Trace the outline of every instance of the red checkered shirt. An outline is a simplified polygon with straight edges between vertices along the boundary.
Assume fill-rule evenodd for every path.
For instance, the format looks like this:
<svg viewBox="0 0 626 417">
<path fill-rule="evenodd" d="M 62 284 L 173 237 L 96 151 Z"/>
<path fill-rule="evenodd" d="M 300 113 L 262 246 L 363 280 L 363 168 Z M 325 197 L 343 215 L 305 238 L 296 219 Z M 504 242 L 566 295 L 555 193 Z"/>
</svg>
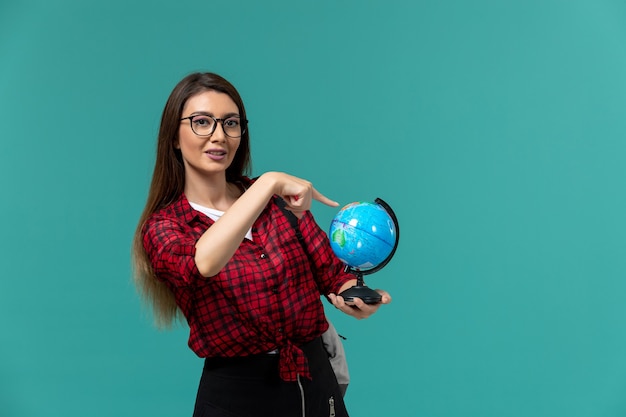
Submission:
<svg viewBox="0 0 626 417">
<path fill-rule="evenodd" d="M 199 273 L 194 260 L 196 240 L 215 222 L 203 214 L 193 209 L 183 194 L 178 200 L 153 214 L 143 228 L 143 243 L 157 277 L 166 283 L 173 294 L 190 327 L 189 346 L 199 357 L 231 357 L 261 354 L 279 349 L 280 377 L 293 382 L 299 374 L 310 378 L 307 361 L 299 346 L 321 335 L 328 327 L 320 297 L 321 294 L 337 293 L 342 284 L 355 277 L 343 271 L 343 265 L 332 252 L 325 232 L 320 229 L 309 211 L 298 221 L 309 255 L 308 257 L 286 217 L 273 198 L 252 226 L 253 242 L 245 238 L 225 267 L 215 276 L 206 278 Z M 312 274 L 309 257 L 315 266 Z"/>
</svg>

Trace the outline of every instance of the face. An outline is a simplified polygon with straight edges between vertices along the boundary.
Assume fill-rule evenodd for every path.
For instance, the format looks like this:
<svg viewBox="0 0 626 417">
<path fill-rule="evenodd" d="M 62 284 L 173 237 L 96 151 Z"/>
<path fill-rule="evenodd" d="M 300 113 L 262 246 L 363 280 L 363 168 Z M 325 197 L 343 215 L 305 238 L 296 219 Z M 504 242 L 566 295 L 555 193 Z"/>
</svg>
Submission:
<svg viewBox="0 0 626 417">
<path fill-rule="evenodd" d="M 240 143 L 241 138 L 235 138 L 225 135 L 224 126 L 221 122 L 217 123 L 213 132 L 210 136 L 198 136 L 191 127 L 190 121 L 186 119 L 181 121 L 179 129 L 179 140 L 175 145 L 181 152 L 185 168 L 186 180 L 219 176 L 224 176 L 226 170 L 233 160 Z M 227 119 L 233 116 L 239 116 L 239 110 L 234 101 L 226 94 L 214 91 L 205 91 L 189 98 L 183 109 L 181 118 L 198 115 L 207 115 L 217 119 Z M 194 129 L 201 134 L 207 122 L 214 123 L 211 119 L 204 117 L 194 121 Z M 232 120 L 223 122 L 228 126 L 232 126 Z"/>
</svg>

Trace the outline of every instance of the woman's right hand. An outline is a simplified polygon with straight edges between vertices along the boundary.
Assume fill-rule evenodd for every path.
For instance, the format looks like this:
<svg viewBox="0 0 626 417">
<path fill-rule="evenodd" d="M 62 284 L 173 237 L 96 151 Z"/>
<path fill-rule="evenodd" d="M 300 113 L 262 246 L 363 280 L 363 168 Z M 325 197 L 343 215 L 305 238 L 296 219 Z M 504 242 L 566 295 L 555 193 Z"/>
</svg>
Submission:
<svg viewBox="0 0 626 417">
<path fill-rule="evenodd" d="M 273 190 L 273 194 L 277 194 L 283 198 L 287 204 L 286 208 L 292 211 L 299 219 L 305 211 L 310 210 L 312 201 L 316 200 L 326 205 L 333 207 L 339 206 L 339 203 L 330 199 L 315 189 L 311 182 L 282 172 L 268 172 L 259 177 L 258 181 L 268 182 Z"/>
<path fill-rule="evenodd" d="M 329 199 L 317 191 L 310 182 L 284 173 L 276 172 L 269 172 L 259 177 L 224 213 L 200 238 L 196 243 L 195 263 L 200 273 L 206 277 L 214 276 L 227 264 L 241 243 L 246 233 L 250 229 L 273 195 L 280 195 L 286 202 L 286 208 L 290 210 L 300 219 L 311 206 L 312 200 L 317 200 L 324 204 L 335 207 L 339 204 Z"/>
</svg>

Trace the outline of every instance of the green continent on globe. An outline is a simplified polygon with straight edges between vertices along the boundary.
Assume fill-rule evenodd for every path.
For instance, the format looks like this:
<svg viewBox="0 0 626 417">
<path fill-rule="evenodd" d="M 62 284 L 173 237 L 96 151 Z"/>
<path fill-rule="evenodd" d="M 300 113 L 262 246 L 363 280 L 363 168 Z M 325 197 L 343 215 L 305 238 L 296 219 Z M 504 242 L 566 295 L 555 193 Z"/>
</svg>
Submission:
<svg viewBox="0 0 626 417">
<path fill-rule="evenodd" d="M 336 229 L 332 234 L 331 238 L 333 242 L 340 246 L 342 249 L 345 245 L 346 241 L 344 231 L 341 229 Z"/>
</svg>

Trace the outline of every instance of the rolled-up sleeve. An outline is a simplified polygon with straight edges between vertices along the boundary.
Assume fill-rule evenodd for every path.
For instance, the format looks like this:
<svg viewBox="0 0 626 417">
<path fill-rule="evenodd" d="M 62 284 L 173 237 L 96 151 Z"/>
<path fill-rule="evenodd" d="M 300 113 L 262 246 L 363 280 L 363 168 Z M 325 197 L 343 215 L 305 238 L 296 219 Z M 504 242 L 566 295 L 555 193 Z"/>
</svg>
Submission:
<svg viewBox="0 0 626 417">
<path fill-rule="evenodd" d="M 176 287 L 193 286 L 198 279 L 204 279 L 198 270 L 195 262 L 196 244 L 196 239 L 189 235 L 184 225 L 173 219 L 163 218 L 151 218 L 143 229 L 143 244 L 155 273 L 159 279 L 167 282 Z"/>
<path fill-rule="evenodd" d="M 300 228 L 307 246 L 308 252 L 314 265 L 316 279 L 321 292 L 325 295 L 332 293 L 336 294 L 343 285 L 350 280 L 356 278 L 352 274 L 344 272 L 345 265 L 337 258 L 331 248 L 327 234 L 321 229 L 310 212 L 306 212 L 299 222 Z"/>
</svg>

